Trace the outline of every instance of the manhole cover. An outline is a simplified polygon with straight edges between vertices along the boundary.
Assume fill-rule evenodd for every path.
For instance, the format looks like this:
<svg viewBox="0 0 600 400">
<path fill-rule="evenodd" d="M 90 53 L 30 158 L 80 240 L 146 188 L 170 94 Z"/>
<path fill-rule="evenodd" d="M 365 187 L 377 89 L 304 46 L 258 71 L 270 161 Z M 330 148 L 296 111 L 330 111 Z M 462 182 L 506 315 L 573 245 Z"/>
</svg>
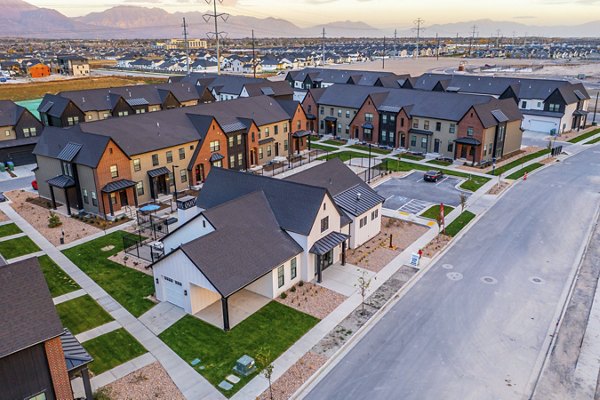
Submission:
<svg viewBox="0 0 600 400">
<path fill-rule="evenodd" d="M 461 273 L 455 272 L 450 272 L 446 274 L 447 278 L 451 280 L 456 281 L 460 280 L 464 277 L 463 276 Z"/>
<path fill-rule="evenodd" d="M 453 265 L 451 264 L 443 264 L 442 267 L 443 268 L 448 270 L 453 269 Z"/>
<path fill-rule="evenodd" d="M 492 285 L 497 283 L 497 279 L 494 278 L 489 276 L 485 276 L 481 278 L 481 281 L 484 283 Z"/>
<path fill-rule="evenodd" d="M 538 277 L 533 277 L 529 278 L 529 281 L 535 284 L 543 284 L 544 282 L 544 280 Z"/>
</svg>

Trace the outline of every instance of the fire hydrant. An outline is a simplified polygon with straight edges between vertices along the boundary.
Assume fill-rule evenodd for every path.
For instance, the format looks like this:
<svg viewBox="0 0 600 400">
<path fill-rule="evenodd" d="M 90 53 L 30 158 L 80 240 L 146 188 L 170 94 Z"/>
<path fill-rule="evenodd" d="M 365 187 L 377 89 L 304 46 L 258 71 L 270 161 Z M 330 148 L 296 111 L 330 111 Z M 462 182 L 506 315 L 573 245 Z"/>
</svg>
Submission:
<svg viewBox="0 0 600 400">
<path fill-rule="evenodd" d="M 524 174 L 523 180 L 526 181 L 527 179 L 527 177 L 528 175 L 526 171 Z"/>
</svg>

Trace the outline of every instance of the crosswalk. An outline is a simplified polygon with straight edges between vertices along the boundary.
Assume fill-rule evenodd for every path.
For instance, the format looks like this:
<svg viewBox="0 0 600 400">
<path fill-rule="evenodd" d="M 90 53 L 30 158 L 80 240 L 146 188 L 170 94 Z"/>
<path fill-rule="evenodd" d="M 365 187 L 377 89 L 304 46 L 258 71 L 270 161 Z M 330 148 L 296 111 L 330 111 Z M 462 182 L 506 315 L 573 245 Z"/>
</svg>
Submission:
<svg viewBox="0 0 600 400">
<path fill-rule="evenodd" d="M 428 208 L 432 205 L 432 203 L 420 200 L 414 199 L 410 199 L 410 200 L 398 209 L 398 211 L 402 211 L 410 213 L 415 215 Z"/>
</svg>

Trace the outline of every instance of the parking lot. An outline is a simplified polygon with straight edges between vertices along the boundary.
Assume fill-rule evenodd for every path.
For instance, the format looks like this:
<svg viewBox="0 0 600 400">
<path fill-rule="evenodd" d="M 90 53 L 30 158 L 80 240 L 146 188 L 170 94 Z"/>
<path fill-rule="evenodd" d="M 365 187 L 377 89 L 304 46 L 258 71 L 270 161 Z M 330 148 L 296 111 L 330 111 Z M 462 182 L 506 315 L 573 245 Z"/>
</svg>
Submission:
<svg viewBox="0 0 600 400">
<path fill-rule="evenodd" d="M 416 171 L 403 178 L 393 178 L 379 185 L 375 189 L 379 194 L 385 198 L 384 208 L 406 212 L 413 214 L 417 214 L 435 204 L 443 203 L 455 207 L 460 205 L 460 193 L 465 193 L 468 197 L 470 192 L 464 192 L 455 188 L 462 180 L 455 177 L 445 177 L 436 183 L 423 181 L 423 172 Z"/>
</svg>

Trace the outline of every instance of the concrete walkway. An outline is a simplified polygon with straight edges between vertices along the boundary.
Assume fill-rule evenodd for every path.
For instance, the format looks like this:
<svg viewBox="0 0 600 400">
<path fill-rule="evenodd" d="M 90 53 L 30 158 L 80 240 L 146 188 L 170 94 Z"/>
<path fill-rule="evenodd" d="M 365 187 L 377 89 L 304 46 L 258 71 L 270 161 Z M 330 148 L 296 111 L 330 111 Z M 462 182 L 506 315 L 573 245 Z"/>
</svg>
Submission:
<svg viewBox="0 0 600 400">
<path fill-rule="evenodd" d="M 16 257 L 11 259 L 6 259 L 6 263 L 12 263 L 21 261 L 34 257 L 38 257 L 42 256 L 46 253 L 42 250 L 43 251 L 39 251 L 23 255 L 23 256 Z"/>
<path fill-rule="evenodd" d="M 102 288 L 82 271 L 17 213 L 12 209 L 8 203 L 1 203 L 0 209 L 25 233 L 58 265 L 94 299 L 122 326 L 146 348 L 161 364 L 185 397 L 191 399 L 224 399 L 224 396 L 165 344 L 150 330 L 118 303 Z"/>
<path fill-rule="evenodd" d="M 2 242 L 14 239 L 21 237 L 26 236 L 26 234 L 21 232 L 13 235 L 8 236 L 0 237 L 0 242 Z"/>
<path fill-rule="evenodd" d="M 139 317 L 139 321 L 149 329 L 156 335 L 158 335 L 167 329 L 186 315 L 185 311 L 182 308 L 178 307 L 171 303 L 165 301 L 158 304 Z"/>
<path fill-rule="evenodd" d="M 85 342 L 98 337 L 105 334 L 121 328 L 121 325 L 116 321 L 112 321 L 94 328 L 76 335 L 75 334 L 75 338 L 81 343 Z"/>
<path fill-rule="evenodd" d="M 92 390 L 94 391 L 115 381 L 135 371 L 153 363 L 157 359 L 150 353 L 145 353 L 145 354 L 126 362 L 108 371 L 106 371 L 92 378 L 91 381 Z"/>
<path fill-rule="evenodd" d="M 87 294 L 84 289 L 81 289 L 59 296 L 53 298 L 53 301 L 54 305 L 57 305 L 76 298 L 83 296 Z"/>
</svg>

